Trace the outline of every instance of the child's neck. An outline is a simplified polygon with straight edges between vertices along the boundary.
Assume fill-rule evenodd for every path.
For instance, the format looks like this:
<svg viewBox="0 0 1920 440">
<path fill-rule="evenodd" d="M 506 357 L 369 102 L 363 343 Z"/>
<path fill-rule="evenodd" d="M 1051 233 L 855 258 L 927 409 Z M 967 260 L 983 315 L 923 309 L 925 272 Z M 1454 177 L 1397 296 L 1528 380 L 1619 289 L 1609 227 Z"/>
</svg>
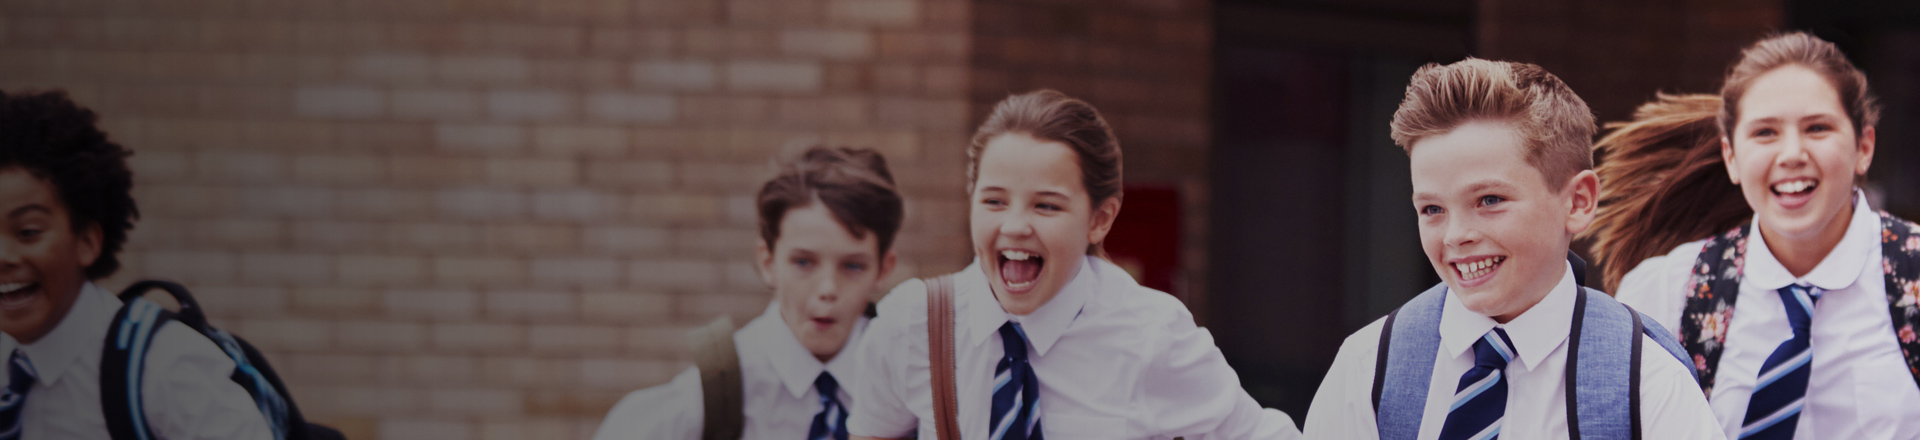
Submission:
<svg viewBox="0 0 1920 440">
<path fill-rule="evenodd" d="M 1854 215 L 1852 204 L 1848 204 L 1818 232 L 1802 239 L 1795 239 L 1775 234 L 1764 222 L 1760 223 L 1760 232 L 1767 245 L 1768 249 L 1778 262 L 1793 276 L 1797 278 L 1808 274 L 1831 253 L 1844 238 Z"/>
</svg>

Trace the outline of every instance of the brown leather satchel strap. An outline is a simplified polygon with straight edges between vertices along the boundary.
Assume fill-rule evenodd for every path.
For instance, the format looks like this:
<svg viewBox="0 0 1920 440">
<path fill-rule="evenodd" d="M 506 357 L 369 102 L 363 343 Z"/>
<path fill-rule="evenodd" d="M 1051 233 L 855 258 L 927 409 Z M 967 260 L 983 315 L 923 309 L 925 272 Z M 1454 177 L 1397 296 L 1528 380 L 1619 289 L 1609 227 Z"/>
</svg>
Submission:
<svg viewBox="0 0 1920 440">
<path fill-rule="evenodd" d="M 943 275 L 930 279 L 924 280 L 927 287 L 928 316 L 927 329 L 929 340 L 930 371 L 936 440 L 960 440 L 957 422 L 957 406 L 955 371 L 953 284 L 952 275 Z"/>
<path fill-rule="evenodd" d="M 738 355 L 732 338 L 734 326 L 730 318 L 722 317 L 688 334 L 688 341 L 701 377 L 704 412 L 702 440 L 737 440 L 744 434 L 744 413 L 743 382 Z"/>
</svg>

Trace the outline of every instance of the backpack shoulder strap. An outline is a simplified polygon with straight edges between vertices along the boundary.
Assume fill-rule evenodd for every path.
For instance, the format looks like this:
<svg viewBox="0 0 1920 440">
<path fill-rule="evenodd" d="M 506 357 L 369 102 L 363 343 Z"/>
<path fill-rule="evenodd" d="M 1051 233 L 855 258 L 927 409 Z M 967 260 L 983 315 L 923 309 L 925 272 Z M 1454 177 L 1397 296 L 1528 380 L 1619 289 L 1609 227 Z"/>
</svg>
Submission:
<svg viewBox="0 0 1920 440">
<path fill-rule="evenodd" d="M 930 373 L 936 440 L 960 440 L 957 423 L 957 389 L 955 375 L 955 314 L 953 306 L 954 286 L 952 275 L 943 275 L 926 280 L 928 310 L 927 329 L 929 341 Z"/>
<path fill-rule="evenodd" d="M 1569 438 L 1618 439 L 1643 439 L 1640 415 L 1640 377 L 1646 351 L 1642 334 L 1651 337 L 1665 354 L 1685 363 L 1685 355 L 1663 327 L 1598 290 L 1583 288 L 1576 300 L 1569 337 L 1568 352 L 1569 360 L 1566 371 Z"/>
<path fill-rule="evenodd" d="M 103 344 L 103 355 L 100 366 L 100 393 L 103 414 L 111 438 L 115 440 L 150 440 L 155 438 L 145 417 L 142 393 L 145 359 L 157 330 L 175 318 L 174 313 L 149 300 L 136 297 L 125 302 L 112 320 Z"/>
<path fill-rule="evenodd" d="M 1705 395 L 1711 396 L 1718 362 L 1723 350 L 1743 274 L 1744 260 L 1751 224 L 1744 224 L 1738 228 L 1709 238 L 1697 259 L 1686 287 L 1686 298 L 1680 322 L 1681 337 L 1679 342 L 1691 356 L 1690 361 Z"/>
<path fill-rule="evenodd" d="M 733 339 L 734 327 L 731 318 L 723 316 L 690 333 L 688 339 L 701 379 L 704 413 L 703 440 L 737 440 L 744 434 L 744 410 L 743 387 L 740 363 Z"/>
<path fill-rule="evenodd" d="M 1905 361 L 1917 384 L 1920 385 L 1920 337 L 1915 336 L 1920 330 L 1920 226 L 1881 211 L 1883 264 L 1885 285 L 1894 330 Z"/>
<path fill-rule="evenodd" d="M 1374 378 L 1376 425 L 1381 440 L 1411 440 L 1417 438 L 1425 407 L 1435 358 L 1441 339 L 1439 328 L 1447 290 L 1442 282 L 1420 294 L 1395 311 L 1383 325 Z"/>
</svg>

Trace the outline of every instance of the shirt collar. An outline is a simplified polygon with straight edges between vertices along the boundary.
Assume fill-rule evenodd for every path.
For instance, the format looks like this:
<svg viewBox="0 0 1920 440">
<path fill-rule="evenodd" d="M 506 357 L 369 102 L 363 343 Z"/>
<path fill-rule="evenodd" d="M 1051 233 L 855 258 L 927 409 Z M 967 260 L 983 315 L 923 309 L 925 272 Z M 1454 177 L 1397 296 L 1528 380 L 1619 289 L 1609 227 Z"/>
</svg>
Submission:
<svg viewBox="0 0 1920 440">
<path fill-rule="evenodd" d="M 804 397 L 808 390 L 814 387 L 816 379 L 823 371 L 832 373 L 836 380 L 843 383 L 856 375 L 856 366 L 851 353 L 868 324 L 868 318 L 862 316 L 857 319 L 841 352 L 825 363 L 820 362 L 813 354 L 800 344 L 779 312 L 779 304 L 777 300 L 770 303 L 765 312 L 740 330 L 738 342 L 749 349 L 741 351 L 752 356 L 756 355 L 771 365 L 776 376 L 789 393 L 796 398 Z"/>
<path fill-rule="evenodd" d="M 1077 274 L 1050 300 L 1028 315 L 1018 316 L 1005 312 L 994 297 L 977 259 L 965 272 L 973 274 L 965 278 L 974 283 L 962 289 L 961 280 L 956 280 L 956 292 L 973 292 L 968 301 L 972 302 L 967 316 L 968 342 L 981 345 L 1005 323 L 1011 321 L 1019 323 L 1036 355 L 1044 355 L 1063 334 L 1104 282 L 1112 282 L 1101 273 L 1119 269 L 1092 263 L 1099 257 L 1086 256 L 1081 259 Z"/>
<path fill-rule="evenodd" d="M 1747 263 L 1743 272 L 1747 282 L 1758 289 L 1775 290 L 1791 284 L 1808 283 L 1827 291 L 1844 289 L 1855 283 L 1868 262 L 1870 253 L 1879 248 L 1880 230 L 1879 217 L 1866 202 L 1863 191 L 1856 189 L 1851 220 L 1842 239 L 1826 257 L 1804 276 L 1795 278 L 1774 256 L 1759 229 L 1757 215 L 1751 223 L 1749 238 L 1749 248 L 1744 257 Z"/>
<path fill-rule="evenodd" d="M 1505 328 L 1513 344 L 1516 356 L 1530 372 L 1561 345 L 1565 342 L 1570 332 L 1572 311 L 1578 290 L 1570 264 L 1565 266 L 1563 276 L 1547 295 L 1532 307 L 1504 325 L 1491 318 L 1465 308 L 1457 296 L 1449 290 L 1443 309 L 1441 328 L 1442 343 L 1449 356 L 1457 357 L 1471 349 L 1472 345 L 1495 327 Z"/>
<path fill-rule="evenodd" d="M 33 344 L 20 344 L 10 336 L 4 336 L 4 347 L 8 356 L 15 346 L 26 355 L 34 367 L 39 382 L 44 386 L 51 386 L 55 384 L 69 365 L 82 357 L 86 351 L 98 352 L 113 318 L 123 304 L 109 293 L 89 282 L 83 284 L 73 306 L 54 328 Z"/>
</svg>

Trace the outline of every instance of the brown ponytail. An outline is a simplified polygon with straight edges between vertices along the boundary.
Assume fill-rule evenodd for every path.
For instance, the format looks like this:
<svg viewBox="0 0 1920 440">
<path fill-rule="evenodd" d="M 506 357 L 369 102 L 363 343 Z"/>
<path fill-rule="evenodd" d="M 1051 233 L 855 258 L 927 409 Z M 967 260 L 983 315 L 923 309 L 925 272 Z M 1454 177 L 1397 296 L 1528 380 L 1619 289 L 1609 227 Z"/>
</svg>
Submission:
<svg viewBox="0 0 1920 440">
<path fill-rule="evenodd" d="M 1606 291 L 1614 291 L 1626 273 L 1643 260 L 1668 252 L 1676 246 L 1736 227 L 1753 214 L 1737 187 L 1728 180 L 1719 144 L 1720 131 L 1717 122 L 1722 100 L 1713 94 L 1673 95 L 1660 94 L 1656 101 L 1638 107 L 1631 121 L 1606 123 L 1609 132 L 1594 147 L 1602 162 L 1595 172 L 1603 183 L 1595 223 L 1584 235 L 1593 239 L 1592 254 L 1604 268 L 1603 281 Z"/>
</svg>

